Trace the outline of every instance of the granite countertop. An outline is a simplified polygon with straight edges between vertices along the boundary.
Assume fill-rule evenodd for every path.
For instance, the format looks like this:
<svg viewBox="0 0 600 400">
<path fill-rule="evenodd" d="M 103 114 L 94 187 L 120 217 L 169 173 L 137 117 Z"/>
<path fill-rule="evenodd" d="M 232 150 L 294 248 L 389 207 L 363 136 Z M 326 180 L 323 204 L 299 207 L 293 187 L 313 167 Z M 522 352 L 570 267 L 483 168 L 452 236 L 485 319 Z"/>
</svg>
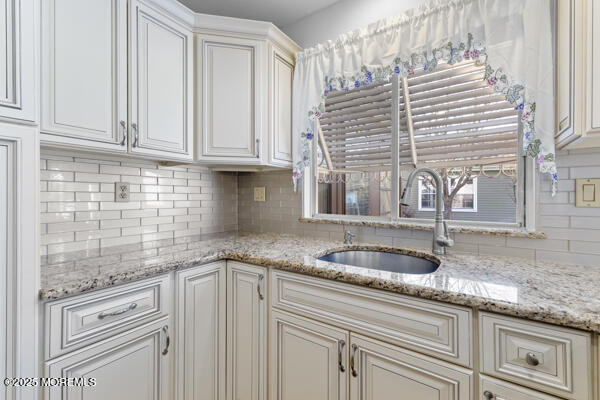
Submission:
<svg viewBox="0 0 600 400">
<path fill-rule="evenodd" d="M 400 274 L 320 261 L 314 257 L 347 247 L 338 242 L 289 235 L 254 233 L 227 233 L 188 237 L 47 256 L 42 257 L 40 299 L 51 300 L 106 287 L 222 259 L 230 259 L 253 264 L 440 301 L 591 331 L 600 333 L 600 268 L 551 264 L 536 264 L 524 260 L 496 257 L 452 254 L 438 257 L 420 250 L 391 248 L 383 246 L 361 244 L 350 247 L 359 248 L 373 248 L 421 256 L 442 262 L 436 272 L 424 275 Z"/>
</svg>

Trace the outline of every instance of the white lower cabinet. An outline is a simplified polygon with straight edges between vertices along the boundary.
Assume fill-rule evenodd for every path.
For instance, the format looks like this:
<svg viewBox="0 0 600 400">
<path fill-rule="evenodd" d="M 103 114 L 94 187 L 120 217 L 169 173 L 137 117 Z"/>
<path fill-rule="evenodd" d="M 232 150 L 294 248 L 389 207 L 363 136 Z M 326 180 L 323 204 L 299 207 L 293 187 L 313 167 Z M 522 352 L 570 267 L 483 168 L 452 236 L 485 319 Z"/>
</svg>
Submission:
<svg viewBox="0 0 600 400">
<path fill-rule="evenodd" d="M 176 273 L 176 326 L 177 330 L 176 341 L 176 372 L 177 382 L 176 399 L 194 400 L 198 399 L 215 400 L 224 400 L 226 395 L 225 386 L 226 364 L 226 261 L 220 261 Z"/>
<path fill-rule="evenodd" d="M 227 400 L 266 400 L 267 392 L 266 348 L 267 344 L 267 295 L 265 278 L 266 274 L 266 268 L 234 262 L 227 262 L 227 366 Z"/>
<path fill-rule="evenodd" d="M 464 400 L 472 398 L 472 371 L 404 349 L 356 334 L 351 334 L 350 345 L 350 372 L 351 376 L 350 395 L 350 400 L 390 400 L 397 399 L 399 395 L 407 399 L 432 400 Z"/>
<path fill-rule="evenodd" d="M 349 339 L 349 333 L 344 330 L 281 311 L 273 310 L 271 314 L 270 351 L 270 400 L 340 400 L 348 398 L 348 357 L 347 346 Z"/>
<path fill-rule="evenodd" d="M 45 376 L 51 378 L 81 379 L 86 386 L 47 386 L 44 398 L 51 400 L 57 399 L 114 400 L 155 400 L 162 399 L 167 400 L 171 398 L 170 375 L 170 338 L 168 334 L 168 317 L 120 335 L 108 340 L 45 363 Z"/>
<path fill-rule="evenodd" d="M 466 400 L 472 398 L 472 371 L 423 355 L 305 318 L 274 310 L 271 315 L 271 400 L 297 400 L 306 399 L 329 400 L 349 399 L 354 400 L 388 400 L 397 399 L 400 393 L 406 399 L 433 400 Z"/>
<path fill-rule="evenodd" d="M 512 384 L 496 379 L 481 375 L 479 380 L 480 396 L 479 398 L 486 400 L 559 400 L 559 398 L 542 393 L 516 385 Z"/>
</svg>

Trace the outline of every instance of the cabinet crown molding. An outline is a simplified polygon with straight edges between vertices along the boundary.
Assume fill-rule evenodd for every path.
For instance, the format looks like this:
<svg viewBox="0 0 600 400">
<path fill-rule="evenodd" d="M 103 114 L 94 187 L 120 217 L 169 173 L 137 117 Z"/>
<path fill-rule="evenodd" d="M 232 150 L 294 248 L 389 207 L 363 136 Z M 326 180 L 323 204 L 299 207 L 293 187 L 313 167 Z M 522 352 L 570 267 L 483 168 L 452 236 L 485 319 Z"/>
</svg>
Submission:
<svg viewBox="0 0 600 400">
<path fill-rule="evenodd" d="M 196 33 L 220 33 L 228 35 L 234 34 L 237 35 L 241 34 L 253 36 L 271 41 L 285 50 L 295 53 L 302 48 L 298 45 L 274 24 L 270 22 L 245 19 L 223 16 L 212 15 L 200 13 L 196 13 L 178 1 L 176 0 L 142 0 L 149 5 L 157 7 L 186 26 Z"/>
</svg>

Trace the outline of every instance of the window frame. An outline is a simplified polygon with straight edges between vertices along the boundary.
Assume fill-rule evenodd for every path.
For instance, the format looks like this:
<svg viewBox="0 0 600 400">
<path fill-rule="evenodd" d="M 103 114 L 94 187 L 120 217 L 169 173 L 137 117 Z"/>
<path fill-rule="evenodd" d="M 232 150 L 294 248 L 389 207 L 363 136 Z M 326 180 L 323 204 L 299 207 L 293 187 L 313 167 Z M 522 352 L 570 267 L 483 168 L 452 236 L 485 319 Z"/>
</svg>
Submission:
<svg viewBox="0 0 600 400">
<path fill-rule="evenodd" d="M 400 168 L 398 163 L 392 163 L 392 182 L 398 182 L 398 184 L 392 184 L 391 209 L 390 217 L 362 216 L 331 214 L 319 214 L 317 209 L 318 201 L 318 156 L 318 141 L 315 137 L 311 142 L 311 164 L 304 169 L 301 182 L 302 198 L 302 218 L 308 220 L 330 221 L 334 223 L 360 223 L 369 222 L 410 225 L 425 225 L 433 227 L 434 219 L 405 218 L 400 216 Z M 534 159 L 525 155 L 523 151 L 523 137 L 522 124 L 519 124 L 517 149 L 519 153 L 517 159 L 517 178 L 520 183 L 517 189 L 517 202 L 516 223 L 510 223 L 483 221 L 476 221 L 454 220 L 448 221 L 449 226 L 464 227 L 484 230 L 489 229 L 504 229 L 519 232 L 536 232 L 536 210 L 535 206 L 539 184 L 539 176 Z M 399 138 L 398 128 L 400 115 L 399 104 L 399 77 L 395 74 L 392 78 L 393 88 L 392 109 L 398 111 L 392 114 L 392 159 L 397 159 L 399 148 L 398 144 Z M 319 122 L 316 118 L 313 122 L 313 131 L 318 132 Z"/>
<path fill-rule="evenodd" d="M 473 208 L 452 208 L 452 212 L 473 213 L 478 213 L 478 194 L 477 196 L 478 188 L 477 184 L 478 180 L 478 177 L 473 177 L 472 179 L 474 187 L 473 194 Z M 422 207 L 422 194 L 424 186 L 422 178 L 418 178 L 418 211 L 430 212 L 434 212 L 436 208 Z M 450 180 L 450 178 L 447 179 Z"/>
</svg>

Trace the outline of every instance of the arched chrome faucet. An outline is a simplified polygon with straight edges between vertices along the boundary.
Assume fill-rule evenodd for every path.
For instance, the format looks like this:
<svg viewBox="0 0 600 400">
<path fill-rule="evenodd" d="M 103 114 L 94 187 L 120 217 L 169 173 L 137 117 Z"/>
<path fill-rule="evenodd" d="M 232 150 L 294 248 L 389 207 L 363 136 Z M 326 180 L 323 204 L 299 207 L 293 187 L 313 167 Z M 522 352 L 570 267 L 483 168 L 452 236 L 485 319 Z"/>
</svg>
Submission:
<svg viewBox="0 0 600 400">
<path fill-rule="evenodd" d="M 407 199 L 407 192 L 410 193 L 410 189 L 416 177 L 422 173 L 426 173 L 432 176 L 435 184 L 435 197 L 436 201 L 432 251 L 435 254 L 442 255 L 446 254 L 446 247 L 450 247 L 454 245 L 454 241 L 449 236 L 449 229 L 447 223 L 443 218 L 443 199 L 441 194 L 443 190 L 443 183 L 439 174 L 431 168 L 424 167 L 422 168 L 418 168 L 412 171 L 408 178 L 400 200 L 401 204 L 405 206 L 410 206 L 406 203 Z"/>
</svg>

